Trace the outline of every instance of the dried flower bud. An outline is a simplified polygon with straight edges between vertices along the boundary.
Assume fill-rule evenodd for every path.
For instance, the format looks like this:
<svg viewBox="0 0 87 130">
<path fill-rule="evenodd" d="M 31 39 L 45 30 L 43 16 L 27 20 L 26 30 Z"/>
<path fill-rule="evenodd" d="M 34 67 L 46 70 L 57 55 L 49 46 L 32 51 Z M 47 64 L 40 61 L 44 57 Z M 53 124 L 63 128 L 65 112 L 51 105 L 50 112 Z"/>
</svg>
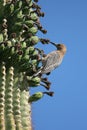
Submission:
<svg viewBox="0 0 87 130">
<path fill-rule="evenodd" d="M 34 0 L 34 2 L 38 2 L 38 0 Z"/>
<path fill-rule="evenodd" d="M 53 96 L 54 94 L 54 92 L 43 92 L 43 94 L 48 94 L 46 95 Z"/>
<path fill-rule="evenodd" d="M 16 33 L 11 33 L 11 38 L 16 38 Z"/>
</svg>

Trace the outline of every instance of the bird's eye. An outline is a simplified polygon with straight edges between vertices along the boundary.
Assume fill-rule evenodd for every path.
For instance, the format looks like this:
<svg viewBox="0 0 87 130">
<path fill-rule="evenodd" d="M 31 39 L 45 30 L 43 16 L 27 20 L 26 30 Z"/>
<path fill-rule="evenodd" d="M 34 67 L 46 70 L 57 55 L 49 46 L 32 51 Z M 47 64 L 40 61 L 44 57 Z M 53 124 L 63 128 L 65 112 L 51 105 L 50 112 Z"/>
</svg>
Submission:
<svg viewBox="0 0 87 130">
<path fill-rule="evenodd" d="M 58 46 L 61 46 L 61 44 L 58 44 Z"/>
</svg>

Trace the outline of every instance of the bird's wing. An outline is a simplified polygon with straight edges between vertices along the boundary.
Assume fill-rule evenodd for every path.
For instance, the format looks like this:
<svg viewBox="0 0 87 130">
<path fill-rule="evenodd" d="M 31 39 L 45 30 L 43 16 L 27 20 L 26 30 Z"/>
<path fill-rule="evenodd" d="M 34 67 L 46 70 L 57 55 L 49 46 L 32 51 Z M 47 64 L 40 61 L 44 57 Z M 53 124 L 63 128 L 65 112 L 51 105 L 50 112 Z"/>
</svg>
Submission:
<svg viewBox="0 0 87 130">
<path fill-rule="evenodd" d="M 54 51 L 50 53 L 43 59 L 42 64 L 43 66 L 42 73 L 46 73 L 50 72 L 54 69 L 59 66 L 62 61 L 61 57 L 60 56 L 57 51 Z"/>
</svg>

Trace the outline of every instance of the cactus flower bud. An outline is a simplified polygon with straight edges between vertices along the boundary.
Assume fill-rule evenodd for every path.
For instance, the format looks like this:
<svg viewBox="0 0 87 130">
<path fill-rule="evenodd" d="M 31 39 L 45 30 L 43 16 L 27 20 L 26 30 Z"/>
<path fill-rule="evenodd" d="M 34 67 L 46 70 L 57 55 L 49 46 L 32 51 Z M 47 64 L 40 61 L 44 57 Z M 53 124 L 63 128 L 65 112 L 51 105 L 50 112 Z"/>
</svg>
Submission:
<svg viewBox="0 0 87 130">
<path fill-rule="evenodd" d="M 29 28 L 29 33 L 32 33 L 34 36 L 37 32 L 39 30 L 35 27 L 31 27 L 33 28 Z"/>
<path fill-rule="evenodd" d="M 43 97 L 43 93 L 42 92 L 38 92 L 29 97 L 28 103 L 29 102 L 30 103 L 35 102 L 39 100 Z"/>
<path fill-rule="evenodd" d="M 0 34 L 0 42 L 3 42 L 3 34 Z"/>
<path fill-rule="evenodd" d="M 29 86 L 33 87 L 41 85 L 40 84 L 41 79 L 39 77 L 35 77 L 31 79 L 30 80 L 27 76 L 27 78 L 29 85 Z"/>
<path fill-rule="evenodd" d="M 33 36 L 30 38 L 30 42 L 35 45 L 35 44 L 39 42 L 39 40 L 38 36 Z"/>
</svg>

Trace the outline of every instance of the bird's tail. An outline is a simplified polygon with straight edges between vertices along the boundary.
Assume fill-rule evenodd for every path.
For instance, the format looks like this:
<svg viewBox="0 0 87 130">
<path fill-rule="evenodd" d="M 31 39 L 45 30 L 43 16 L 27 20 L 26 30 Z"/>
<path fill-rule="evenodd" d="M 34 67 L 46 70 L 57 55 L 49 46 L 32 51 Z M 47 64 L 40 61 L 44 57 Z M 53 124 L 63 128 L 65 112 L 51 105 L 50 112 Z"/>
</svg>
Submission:
<svg viewBox="0 0 87 130">
<path fill-rule="evenodd" d="M 43 67 L 42 67 L 32 76 L 34 77 L 39 76 L 37 75 L 41 74 L 42 70 Z"/>
</svg>

